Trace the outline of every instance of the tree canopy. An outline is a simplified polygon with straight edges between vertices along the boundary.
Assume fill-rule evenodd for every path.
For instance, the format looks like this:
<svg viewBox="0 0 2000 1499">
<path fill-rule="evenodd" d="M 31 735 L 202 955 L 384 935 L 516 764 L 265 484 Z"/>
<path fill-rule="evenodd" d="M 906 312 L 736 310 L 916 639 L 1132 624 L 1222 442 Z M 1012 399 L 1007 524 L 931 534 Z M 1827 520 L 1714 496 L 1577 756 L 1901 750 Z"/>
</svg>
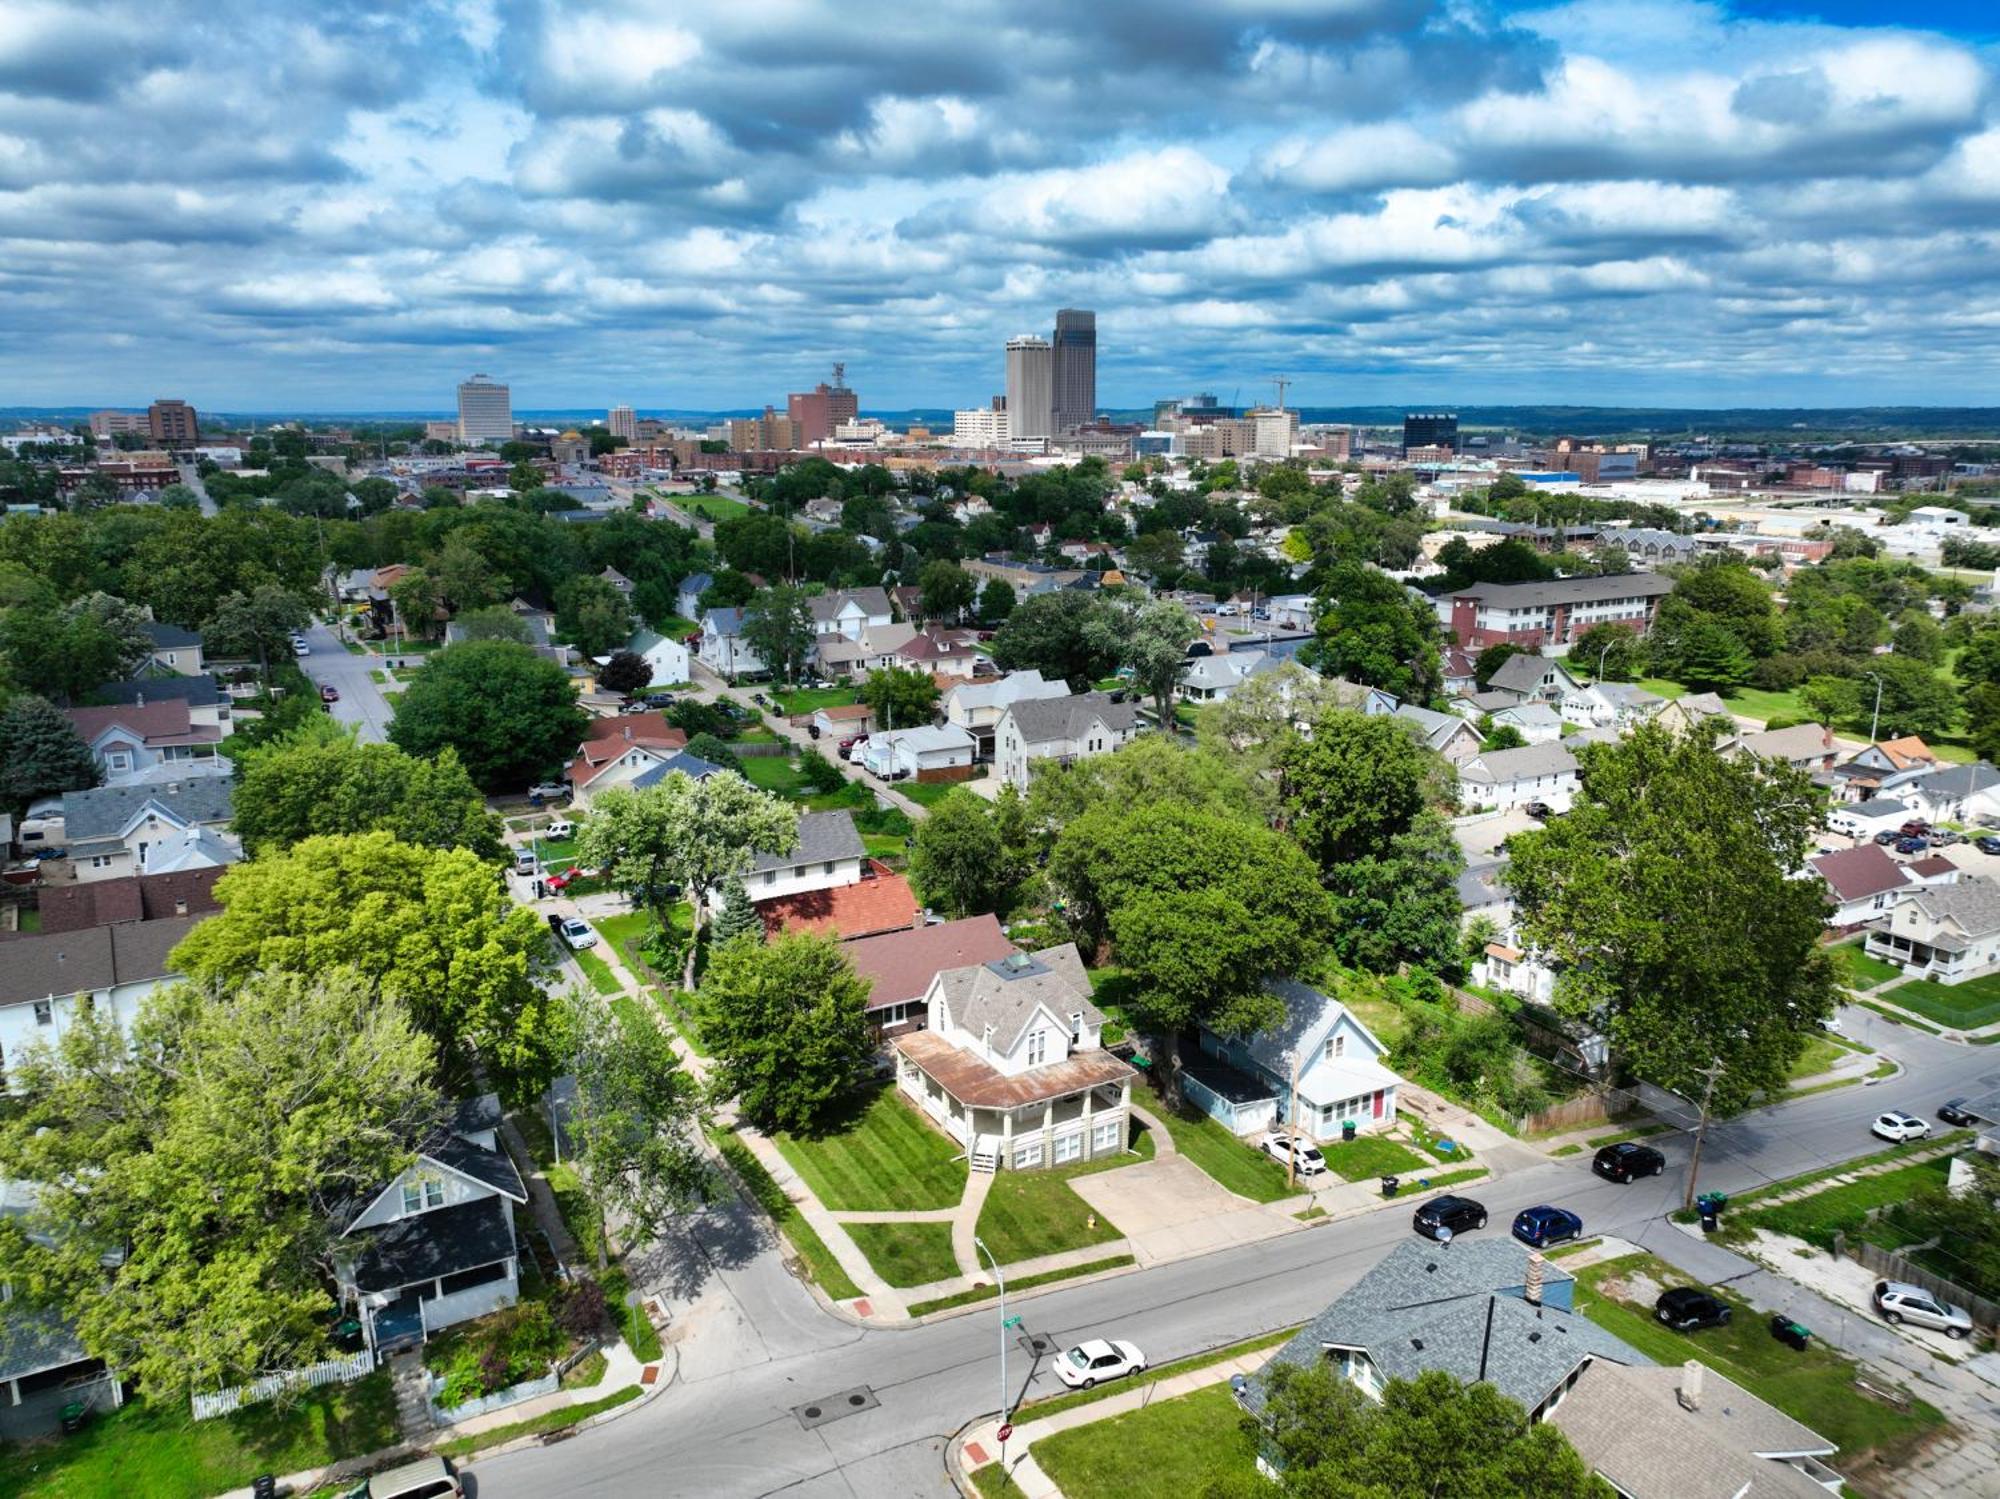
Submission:
<svg viewBox="0 0 2000 1499">
<path fill-rule="evenodd" d="M 955 790 L 943 798 L 917 826 L 909 870 L 926 903 L 953 918 L 997 910 L 1007 888 L 1010 872 L 1001 834 L 988 803 L 971 791 Z"/>
<path fill-rule="evenodd" d="M 993 637 L 993 661 L 1006 672 L 1034 668 L 1048 678 L 1066 680 L 1074 691 L 1084 691 L 1117 667 L 1120 657 L 1114 641 L 1089 628 L 1103 607 L 1092 595 L 1070 589 L 1035 595 L 1017 603 Z"/>
<path fill-rule="evenodd" d="M 1342 562 L 1328 570 L 1325 587 L 1327 605 L 1317 620 L 1316 637 L 1301 653 L 1301 659 L 1327 674 L 1382 688 L 1405 700 L 1424 704 L 1439 692 L 1442 680 L 1438 622 L 1432 606 L 1411 599 L 1401 584 L 1376 568 Z"/>
<path fill-rule="evenodd" d="M 859 689 L 860 700 L 871 708 L 876 723 L 885 729 L 906 728 L 929 724 L 933 718 L 940 691 L 933 674 L 915 668 L 890 666 L 871 670 L 864 678 Z"/>
<path fill-rule="evenodd" d="M 789 932 L 764 945 L 742 937 L 715 947 L 696 995 L 703 1038 L 716 1058 L 715 1096 L 736 1099 L 743 1113 L 762 1128 L 811 1133 L 865 1073 L 874 1042 L 865 1016 L 869 982 L 858 975 L 836 939 Z"/>
<path fill-rule="evenodd" d="M 44 698 L 23 694 L 0 708 L 0 743 L 8 747 L 0 762 L 0 804 L 18 808 L 44 795 L 96 787 L 102 778 L 96 760 L 68 717 Z"/>
<path fill-rule="evenodd" d="M 434 756 L 447 747 L 454 749 L 476 785 L 486 791 L 516 791 L 552 773 L 574 754 L 588 723 L 565 669 L 522 646 L 500 640 L 455 644 L 435 654 L 401 696 L 390 732 L 390 740 L 413 755 Z"/>
</svg>

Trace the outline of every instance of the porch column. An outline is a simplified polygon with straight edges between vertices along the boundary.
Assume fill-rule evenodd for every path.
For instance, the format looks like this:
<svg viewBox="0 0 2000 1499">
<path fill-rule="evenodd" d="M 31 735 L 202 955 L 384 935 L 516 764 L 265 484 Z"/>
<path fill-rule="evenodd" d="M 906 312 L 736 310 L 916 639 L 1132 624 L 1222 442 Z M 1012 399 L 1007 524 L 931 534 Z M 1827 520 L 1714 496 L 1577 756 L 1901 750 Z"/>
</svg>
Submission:
<svg viewBox="0 0 2000 1499">
<path fill-rule="evenodd" d="M 1054 1099 L 1044 1103 L 1043 1114 L 1042 1131 L 1045 1160 L 1048 1164 L 1054 1165 L 1053 1140 Z"/>
</svg>

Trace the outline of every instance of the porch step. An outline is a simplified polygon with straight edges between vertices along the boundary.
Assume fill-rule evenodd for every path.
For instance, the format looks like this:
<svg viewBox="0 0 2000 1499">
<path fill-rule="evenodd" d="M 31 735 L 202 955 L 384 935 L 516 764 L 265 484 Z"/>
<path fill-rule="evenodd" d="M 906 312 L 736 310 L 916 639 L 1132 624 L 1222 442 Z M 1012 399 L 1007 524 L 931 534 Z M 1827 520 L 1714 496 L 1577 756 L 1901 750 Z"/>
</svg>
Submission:
<svg viewBox="0 0 2000 1499">
<path fill-rule="evenodd" d="M 970 1170 L 990 1174 L 997 1172 L 997 1153 L 990 1150 L 982 1150 L 972 1154 L 969 1159 Z"/>
<path fill-rule="evenodd" d="M 434 1427 L 428 1395 L 429 1379 L 424 1369 L 420 1352 L 404 1352 L 391 1357 L 392 1383 L 399 1431 L 404 1441 L 419 1444 L 426 1440 Z"/>
</svg>

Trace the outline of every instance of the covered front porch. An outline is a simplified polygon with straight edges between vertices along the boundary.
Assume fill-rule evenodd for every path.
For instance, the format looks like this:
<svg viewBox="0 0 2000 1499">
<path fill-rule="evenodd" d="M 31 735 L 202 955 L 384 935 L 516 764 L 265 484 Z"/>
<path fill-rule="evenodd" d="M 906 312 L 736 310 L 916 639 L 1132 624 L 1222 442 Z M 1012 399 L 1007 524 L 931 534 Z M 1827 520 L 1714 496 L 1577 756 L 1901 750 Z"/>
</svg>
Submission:
<svg viewBox="0 0 2000 1499">
<path fill-rule="evenodd" d="M 1026 1169 L 1069 1164 L 1122 1152 L 1127 1141 L 1132 1068 L 1104 1051 L 1083 1052 L 1019 1076 L 1008 1076 L 931 1032 L 922 1031 L 895 1038 L 897 1087 L 933 1123 L 963 1147 L 972 1170 Z"/>
<path fill-rule="evenodd" d="M 1896 933 L 1886 921 L 1868 925 L 1864 948 L 1867 955 L 1898 965 L 1908 977 L 1929 979 L 1948 986 L 1995 970 L 1995 952 L 1985 948 L 1974 950 L 1960 943 L 1934 937 L 1928 942 Z"/>
</svg>

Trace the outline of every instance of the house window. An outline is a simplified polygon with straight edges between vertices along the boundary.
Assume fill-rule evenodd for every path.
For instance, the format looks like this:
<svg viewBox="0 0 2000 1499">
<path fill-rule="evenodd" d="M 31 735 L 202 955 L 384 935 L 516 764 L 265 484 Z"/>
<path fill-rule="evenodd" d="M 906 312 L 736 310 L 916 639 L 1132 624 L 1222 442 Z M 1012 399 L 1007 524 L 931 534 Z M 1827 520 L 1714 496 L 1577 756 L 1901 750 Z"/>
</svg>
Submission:
<svg viewBox="0 0 2000 1499">
<path fill-rule="evenodd" d="M 764 877 L 764 882 L 767 886 L 775 884 L 777 876 L 777 870 L 766 870 Z"/>
<path fill-rule="evenodd" d="M 835 863 L 832 861 L 827 861 L 823 863 L 823 874 L 829 876 L 833 875 L 835 871 Z"/>
<path fill-rule="evenodd" d="M 448 1295 L 506 1279 L 508 1275 L 508 1263 L 504 1261 L 443 1277 L 440 1283 L 441 1294 Z"/>
<path fill-rule="evenodd" d="M 1047 1044 L 1048 1036 L 1046 1030 L 1038 1028 L 1029 1034 L 1027 1050 L 1027 1066 L 1042 1066 L 1047 1060 Z"/>
<path fill-rule="evenodd" d="M 1043 1160 L 1043 1147 L 1041 1139 L 1037 1138 L 1017 1146 L 1013 1163 L 1018 1170 L 1039 1167 Z"/>
<path fill-rule="evenodd" d="M 1083 1024 L 1083 1015 L 1081 1011 L 1070 1013 L 1070 1033 L 1072 1040 L 1080 1041 Z"/>
<path fill-rule="evenodd" d="M 90 858 L 90 867 L 97 869 L 110 867 L 115 857 L 111 855 L 95 855 Z M 140 847 L 143 854 L 144 844 Z"/>
<path fill-rule="evenodd" d="M 107 754 L 107 768 L 114 773 L 125 773 L 131 769 L 131 755 L 127 752 L 119 751 Z"/>
<path fill-rule="evenodd" d="M 443 1206 L 444 1190 L 442 1180 L 433 1176 L 404 1182 L 402 1189 L 402 1210 L 406 1217 Z"/>
<path fill-rule="evenodd" d="M 1341 1032 L 1337 1032 L 1326 1040 L 1324 1051 L 1324 1056 L 1328 1061 L 1344 1056 L 1346 1035 Z"/>
<path fill-rule="evenodd" d="M 53 1000 L 43 999 L 34 1002 L 33 1009 L 35 1023 L 39 1026 L 48 1026 L 53 1024 Z"/>
<path fill-rule="evenodd" d="M 1056 1139 L 1054 1147 L 1054 1161 L 1058 1164 L 1072 1162 L 1082 1158 L 1083 1136 L 1081 1131 L 1060 1136 Z"/>
<path fill-rule="evenodd" d="M 1092 1149 L 1094 1155 L 1100 1155 L 1114 1150 L 1120 1146 L 1123 1124 L 1120 1119 L 1095 1125 L 1092 1135 Z"/>
</svg>

